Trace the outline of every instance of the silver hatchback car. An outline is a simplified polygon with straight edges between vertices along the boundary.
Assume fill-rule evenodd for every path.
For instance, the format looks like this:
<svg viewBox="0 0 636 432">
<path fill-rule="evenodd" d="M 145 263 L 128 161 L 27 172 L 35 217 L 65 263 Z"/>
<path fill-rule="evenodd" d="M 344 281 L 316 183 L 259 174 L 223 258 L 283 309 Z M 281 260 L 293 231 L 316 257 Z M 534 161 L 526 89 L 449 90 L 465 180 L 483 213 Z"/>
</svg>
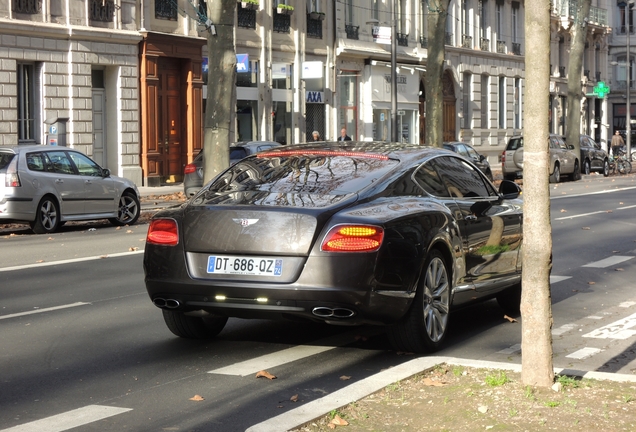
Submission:
<svg viewBox="0 0 636 432">
<path fill-rule="evenodd" d="M 101 167 L 91 159 L 79 151 L 68 148 L 42 145 L 0 148 L 0 223 L 19 222 L 28 222 L 36 234 L 52 233 L 67 221 L 87 220 L 107 218 L 112 224 L 120 226 L 134 224 L 140 215 L 140 206 L 139 193 L 135 184 L 130 180 L 110 175 L 110 171 Z"/>
</svg>

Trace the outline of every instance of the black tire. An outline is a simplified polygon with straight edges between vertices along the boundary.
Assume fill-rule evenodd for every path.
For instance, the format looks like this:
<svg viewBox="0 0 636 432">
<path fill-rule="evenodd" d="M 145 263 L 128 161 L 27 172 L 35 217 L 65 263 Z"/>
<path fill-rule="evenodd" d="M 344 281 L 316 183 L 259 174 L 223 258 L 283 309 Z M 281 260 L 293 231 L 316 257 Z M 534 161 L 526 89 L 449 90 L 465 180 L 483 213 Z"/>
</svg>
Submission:
<svg viewBox="0 0 636 432">
<path fill-rule="evenodd" d="M 140 202 L 137 196 L 131 192 L 124 192 L 120 198 L 118 208 L 118 216 L 115 218 L 109 218 L 109 220 L 112 224 L 117 226 L 132 225 L 137 221 L 140 215 Z"/>
<path fill-rule="evenodd" d="M 37 208 L 35 221 L 31 222 L 30 226 L 33 232 L 37 234 L 49 234 L 54 232 L 60 227 L 60 213 L 59 206 L 55 198 L 49 196 L 45 196 L 40 201 Z"/>
<path fill-rule="evenodd" d="M 514 316 L 519 316 L 520 312 L 521 292 L 521 282 L 520 282 L 506 289 L 498 294 L 497 295 L 496 299 L 499 305 L 504 311 L 507 315 Z"/>
<path fill-rule="evenodd" d="M 412 352 L 431 352 L 439 349 L 447 333 L 450 313 L 451 295 L 451 278 L 442 254 L 436 250 L 432 250 L 425 263 L 424 272 L 418 286 L 415 298 L 405 318 L 398 323 L 388 327 L 388 336 L 394 348 L 399 351 Z"/>
<path fill-rule="evenodd" d="M 576 181 L 581 179 L 581 173 L 579 163 L 580 162 L 576 161 L 575 162 L 574 170 L 570 176 L 570 178 L 572 181 Z"/>
<path fill-rule="evenodd" d="M 604 177 L 608 177 L 610 173 L 610 168 L 609 161 L 606 159 L 605 158 L 603 165 L 603 173 Z"/>
<path fill-rule="evenodd" d="M 559 183 L 560 181 L 560 169 L 558 164 L 555 164 L 553 172 L 550 176 L 549 178 L 549 182 L 552 183 Z"/>
<path fill-rule="evenodd" d="M 504 175 L 504 179 L 507 180 L 514 181 L 517 177 L 517 176 L 513 174 L 514 175 L 506 174 L 508 175 Z"/>
<path fill-rule="evenodd" d="M 228 318 L 219 316 L 200 317 L 188 316 L 181 313 L 163 309 L 162 311 L 165 323 L 170 331 L 177 336 L 189 339 L 211 339 L 217 336 L 223 329 L 227 322 Z"/>
<path fill-rule="evenodd" d="M 584 162 L 584 164 L 583 173 L 586 175 L 590 175 L 591 172 L 590 161 L 586 159 Z"/>
</svg>

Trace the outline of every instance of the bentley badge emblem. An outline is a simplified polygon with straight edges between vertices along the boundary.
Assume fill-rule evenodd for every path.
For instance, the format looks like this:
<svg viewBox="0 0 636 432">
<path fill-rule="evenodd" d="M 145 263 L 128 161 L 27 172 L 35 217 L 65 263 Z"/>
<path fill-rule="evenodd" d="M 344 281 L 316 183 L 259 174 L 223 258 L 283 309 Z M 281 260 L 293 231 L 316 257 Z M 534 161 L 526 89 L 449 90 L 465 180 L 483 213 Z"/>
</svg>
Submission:
<svg viewBox="0 0 636 432">
<path fill-rule="evenodd" d="M 244 227 L 250 226 L 250 225 L 254 224 L 260 220 L 258 219 L 244 219 L 234 218 L 233 221 L 238 224 Z"/>
</svg>

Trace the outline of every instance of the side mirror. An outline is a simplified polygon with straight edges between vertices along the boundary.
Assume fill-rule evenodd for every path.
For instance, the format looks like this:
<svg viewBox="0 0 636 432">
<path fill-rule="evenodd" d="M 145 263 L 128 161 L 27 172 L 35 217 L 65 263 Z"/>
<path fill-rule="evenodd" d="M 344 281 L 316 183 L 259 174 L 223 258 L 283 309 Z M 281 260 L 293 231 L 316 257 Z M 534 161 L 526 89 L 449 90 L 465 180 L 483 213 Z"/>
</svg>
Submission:
<svg viewBox="0 0 636 432">
<path fill-rule="evenodd" d="M 521 195 L 522 191 L 520 187 L 515 182 L 508 180 L 502 180 L 499 186 L 499 193 L 503 199 L 516 199 Z"/>
<path fill-rule="evenodd" d="M 103 178 L 107 178 L 110 177 L 111 174 L 109 169 L 105 168 L 102 168 L 102 176 Z"/>
<path fill-rule="evenodd" d="M 486 156 L 482 154 L 480 155 L 479 156 L 479 161 L 482 162 L 486 159 Z"/>
</svg>

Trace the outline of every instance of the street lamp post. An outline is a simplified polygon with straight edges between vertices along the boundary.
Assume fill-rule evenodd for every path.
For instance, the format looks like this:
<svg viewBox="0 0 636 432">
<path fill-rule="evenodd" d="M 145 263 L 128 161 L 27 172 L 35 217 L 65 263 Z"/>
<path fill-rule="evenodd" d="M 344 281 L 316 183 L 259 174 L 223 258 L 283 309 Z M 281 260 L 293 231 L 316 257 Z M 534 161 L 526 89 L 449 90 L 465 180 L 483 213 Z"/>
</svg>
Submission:
<svg viewBox="0 0 636 432">
<path fill-rule="evenodd" d="M 397 58 L 397 32 L 395 14 L 395 0 L 390 1 L 391 7 L 391 142 L 398 142 L 397 102 Z"/>
<path fill-rule="evenodd" d="M 629 19 L 630 15 L 628 13 L 626 48 L 627 53 L 626 68 L 627 75 L 626 76 L 626 103 L 627 107 L 626 112 L 626 148 L 628 160 L 631 160 L 631 102 L 630 98 L 631 92 L 631 51 L 630 46 L 631 20 Z M 634 0 L 630 0 L 628 3 L 628 9 L 632 7 Z"/>
</svg>

